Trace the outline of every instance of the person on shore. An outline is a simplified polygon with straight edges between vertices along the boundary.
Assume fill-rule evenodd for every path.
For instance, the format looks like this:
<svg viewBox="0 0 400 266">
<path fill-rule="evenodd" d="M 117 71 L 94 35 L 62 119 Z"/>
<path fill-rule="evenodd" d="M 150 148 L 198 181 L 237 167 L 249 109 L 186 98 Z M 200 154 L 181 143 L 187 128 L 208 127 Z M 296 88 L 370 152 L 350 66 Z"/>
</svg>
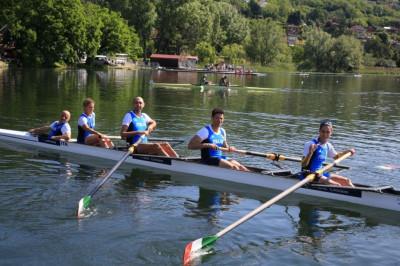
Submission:
<svg viewBox="0 0 400 266">
<path fill-rule="evenodd" d="M 94 114 L 95 103 L 92 99 L 86 98 L 83 102 L 83 107 L 84 111 L 81 115 L 78 120 L 78 133 L 77 142 L 83 144 L 94 146 L 99 146 L 105 148 L 113 148 L 114 146 L 112 142 L 108 139 L 106 135 L 102 134 L 94 129 L 95 127 L 95 112 Z"/>
<path fill-rule="evenodd" d="M 121 138 L 126 139 L 127 143 L 131 145 L 137 142 L 144 133 L 146 137 L 135 147 L 134 154 L 140 154 L 157 155 L 169 157 L 179 157 L 178 155 L 168 143 L 148 143 L 147 136 L 153 131 L 157 124 L 155 120 L 151 119 L 147 114 L 142 112 L 143 108 L 145 107 L 145 103 L 143 99 L 139 96 L 134 98 L 133 103 L 132 101 L 133 110 L 127 113 L 123 119 L 122 126 L 120 134 Z"/>
<path fill-rule="evenodd" d="M 226 132 L 221 126 L 224 121 L 224 110 L 218 108 L 212 109 L 211 120 L 211 124 L 200 129 L 196 134 L 190 141 L 188 145 L 188 149 L 192 149 L 194 150 L 201 149 L 201 156 L 203 163 L 210 165 L 214 165 L 226 168 L 246 171 L 250 171 L 238 162 L 234 160 L 222 155 L 222 151 L 218 148 L 223 147 L 230 149 L 228 152 L 233 152 L 236 150 L 235 147 L 228 145 L 226 136 Z"/>
<path fill-rule="evenodd" d="M 227 75 L 225 75 L 220 79 L 219 86 L 230 86 L 230 83 L 227 79 Z"/>
<path fill-rule="evenodd" d="M 50 125 L 37 128 L 30 129 L 28 132 L 33 133 L 31 134 L 49 132 L 50 130 L 50 134 L 47 137 L 54 140 L 59 140 L 63 139 L 67 141 L 70 140 L 71 136 L 71 128 L 68 122 L 69 122 L 71 115 L 69 111 L 65 110 L 63 110 L 60 115 L 60 116 L 59 120 L 54 122 Z"/>
<path fill-rule="evenodd" d="M 331 122 L 327 121 L 320 122 L 319 133 L 319 137 L 312 140 L 306 143 L 303 150 L 303 155 L 301 163 L 302 167 L 302 170 L 309 170 L 310 172 L 314 172 L 322 168 L 323 164 L 327 157 L 332 158 L 336 160 L 345 154 L 349 152 L 353 155 L 356 151 L 353 149 L 348 149 L 340 153 L 337 153 L 333 146 L 328 141 L 331 136 L 333 132 L 333 126 Z M 333 185 L 354 187 L 354 186 L 349 178 L 341 176 L 334 174 L 324 173 L 313 182 L 316 182 Z M 300 180 L 304 179 L 305 175 L 301 175 Z"/>
<path fill-rule="evenodd" d="M 208 77 L 206 76 L 208 75 L 204 74 L 200 82 L 200 85 L 210 85 L 213 83 L 211 82 L 206 79 Z"/>
</svg>

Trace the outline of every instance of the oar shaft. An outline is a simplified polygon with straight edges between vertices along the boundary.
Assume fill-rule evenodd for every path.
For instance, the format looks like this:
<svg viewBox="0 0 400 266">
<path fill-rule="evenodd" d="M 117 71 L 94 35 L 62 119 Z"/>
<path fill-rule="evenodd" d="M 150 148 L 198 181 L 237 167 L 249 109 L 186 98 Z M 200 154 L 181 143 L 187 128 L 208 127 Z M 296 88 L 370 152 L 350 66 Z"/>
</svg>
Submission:
<svg viewBox="0 0 400 266">
<path fill-rule="evenodd" d="M 109 178 L 119 167 L 126 159 L 132 152 L 130 150 L 125 153 L 125 154 L 117 163 L 107 174 L 103 179 L 99 185 L 93 189 L 91 193 L 90 192 L 90 196 L 93 196 L 100 188 Z"/>
<path fill-rule="evenodd" d="M 100 188 L 109 178 L 117 169 L 126 159 L 129 156 L 134 152 L 134 147 L 138 145 L 143 139 L 145 136 L 145 134 L 143 134 L 138 140 L 128 148 L 128 150 L 124 155 L 116 164 L 107 174 L 99 184 L 98 186 L 94 188 L 90 194 L 91 198 Z"/>
<path fill-rule="evenodd" d="M 248 214 L 221 231 L 216 234 L 219 238 L 220 237 L 236 227 L 248 220 L 272 205 L 284 197 L 296 190 L 300 187 L 309 182 L 310 181 L 306 178 L 301 181 L 288 189 L 279 194 Z"/>
<path fill-rule="evenodd" d="M 184 139 L 180 139 L 166 138 L 158 138 L 154 137 L 152 138 L 148 138 L 149 141 L 157 141 L 172 142 L 176 142 L 181 143 L 185 141 Z M 121 136 L 108 136 L 106 137 L 112 140 L 120 140 L 122 139 Z"/>
<path fill-rule="evenodd" d="M 285 160 L 290 161 L 299 162 L 303 161 L 299 158 L 295 158 L 287 157 L 285 156 L 272 153 L 265 153 L 255 152 L 243 150 L 235 150 L 235 152 L 240 154 L 257 156 L 270 159 L 273 160 L 277 160 L 281 161 Z M 351 168 L 347 166 L 335 165 L 335 167 L 345 169 L 349 169 Z M 230 149 L 223 147 L 218 148 L 222 151 L 226 152 Z M 327 163 L 323 163 L 323 165 L 330 165 Z"/>
<path fill-rule="evenodd" d="M 256 215 L 272 205 L 278 201 L 296 190 L 307 183 L 313 181 L 316 175 L 317 174 L 309 174 L 306 178 L 299 182 L 294 185 L 288 189 L 282 192 L 259 207 L 240 219 L 221 231 L 216 234 L 219 238 L 220 237 L 241 224 Z M 347 153 L 330 164 L 321 169 L 316 172 L 320 174 L 336 165 L 343 160 L 350 156 L 351 156 L 351 152 Z"/>
</svg>

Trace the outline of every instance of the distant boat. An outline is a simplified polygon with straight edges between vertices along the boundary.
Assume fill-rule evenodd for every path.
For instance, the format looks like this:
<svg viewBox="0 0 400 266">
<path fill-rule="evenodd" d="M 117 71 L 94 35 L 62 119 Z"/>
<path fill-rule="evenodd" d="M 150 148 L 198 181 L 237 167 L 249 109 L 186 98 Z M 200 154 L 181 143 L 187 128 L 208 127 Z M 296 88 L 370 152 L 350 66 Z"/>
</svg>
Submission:
<svg viewBox="0 0 400 266">
<path fill-rule="evenodd" d="M 362 75 L 360 74 L 354 74 L 354 77 L 362 77 Z"/>
</svg>

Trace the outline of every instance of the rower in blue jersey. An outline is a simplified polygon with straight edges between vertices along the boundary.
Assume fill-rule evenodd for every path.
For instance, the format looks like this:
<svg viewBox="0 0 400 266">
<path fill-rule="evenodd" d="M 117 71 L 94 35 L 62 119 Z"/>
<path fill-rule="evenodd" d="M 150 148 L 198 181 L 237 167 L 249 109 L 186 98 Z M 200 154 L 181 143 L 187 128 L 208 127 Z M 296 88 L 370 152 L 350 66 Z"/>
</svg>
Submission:
<svg viewBox="0 0 400 266">
<path fill-rule="evenodd" d="M 91 98 L 86 98 L 83 102 L 84 113 L 82 113 L 78 120 L 78 131 L 77 142 L 83 144 L 94 146 L 98 146 L 106 148 L 113 148 L 114 146 L 112 142 L 108 139 L 106 135 L 102 134 L 94 129 L 95 127 L 95 116 L 94 109 L 95 103 Z"/>
<path fill-rule="evenodd" d="M 147 136 L 153 131 L 157 124 L 155 120 L 151 119 L 150 116 L 142 112 L 143 108 L 145 107 L 145 103 L 143 99 L 139 96 L 134 98 L 133 103 L 132 101 L 133 110 L 127 113 L 126 114 L 122 122 L 121 133 L 120 132 L 121 138 L 126 139 L 127 143 L 131 145 L 137 142 L 144 133 L 146 137 L 138 144 L 134 150 L 134 154 L 140 154 L 157 155 L 171 157 L 179 157 L 177 153 L 173 149 L 167 142 L 163 143 L 148 143 Z"/>
<path fill-rule="evenodd" d="M 71 128 L 68 122 L 69 122 L 71 116 L 69 111 L 65 110 L 60 114 L 60 116 L 59 120 L 52 123 L 51 125 L 38 128 L 34 128 L 29 130 L 30 133 L 39 133 L 51 131 L 49 135 L 48 136 L 49 139 L 59 140 L 63 139 L 68 141 L 71 137 Z"/>
<path fill-rule="evenodd" d="M 212 111 L 211 120 L 211 124 L 202 128 L 196 134 L 190 141 L 188 145 L 188 149 L 200 149 L 202 161 L 206 164 L 211 165 L 215 165 L 226 168 L 246 171 L 250 171 L 238 162 L 223 155 L 221 150 L 219 150 L 219 147 L 224 147 L 229 149 L 229 152 L 234 152 L 236 149 L 232 146 L 228 145 L 226 136 L 226 132 L 221 126 L 224 120 L 224 110 L 216 108 Z"/>
<path fill-rule="evenodd" d="M 340 153 L 337 153 L 331 143 L 327 142 L 333 133 L 333 126 L 331 122 L 327 121 L 323 121 L 320 125 L 319 132 L 319 137 L 312 140 L 306 143 L 303 150 L 302 166 L 302 170 L 309 170 L 310 172 L 314 172 L 322 168 L 324 162 L 328 157 L 332 158 L 336 160 L 348 152 L 355 153 L 354 149 L 348 149 Z M 321 177 L 316 179 L 317 182 L 322 183 L 333 185 L 342 186 L 347 186 L 354 187 L 350 179 L 346 177 L 340 176 L 336 174 L 323 173 Z M 305 175 L 301 175 L 300 179 L 304 179 Z"/>
</svg>

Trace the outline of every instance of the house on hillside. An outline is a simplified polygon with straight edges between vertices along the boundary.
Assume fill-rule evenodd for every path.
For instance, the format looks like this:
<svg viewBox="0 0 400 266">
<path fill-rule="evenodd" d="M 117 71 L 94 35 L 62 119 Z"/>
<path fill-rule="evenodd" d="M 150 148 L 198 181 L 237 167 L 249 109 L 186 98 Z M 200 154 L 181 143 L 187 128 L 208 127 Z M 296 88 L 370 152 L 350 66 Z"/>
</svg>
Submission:
<svg viewBox="0 0 400 266">
<path fill-rule="evenodd" d="M 399 29 L 395 27 L 384 27 L 385 31 L 389 34 L 391 35 L 396 34 L 400 34 L 400 29 Z"/>
<path fill-rule="evenodd" d="M 197 56 L 174 55 L 161 54 L 153 54 L 150 56 L 150 60 L 152 65 L 157 64 L 161 67 L 168 68 L 177 68 L 186 69 L 197 68 L 196 65 L 198 58 Z"/>
<path fill-rule="evenodd" d="M 302 30 L 301 27 L 293 25 L 282 26 L 285 29 L 286 35 L 287 36 L 286 41 L 289 46 L 294 46 L 301 35 L 302 34 Z"/>
</svg>

